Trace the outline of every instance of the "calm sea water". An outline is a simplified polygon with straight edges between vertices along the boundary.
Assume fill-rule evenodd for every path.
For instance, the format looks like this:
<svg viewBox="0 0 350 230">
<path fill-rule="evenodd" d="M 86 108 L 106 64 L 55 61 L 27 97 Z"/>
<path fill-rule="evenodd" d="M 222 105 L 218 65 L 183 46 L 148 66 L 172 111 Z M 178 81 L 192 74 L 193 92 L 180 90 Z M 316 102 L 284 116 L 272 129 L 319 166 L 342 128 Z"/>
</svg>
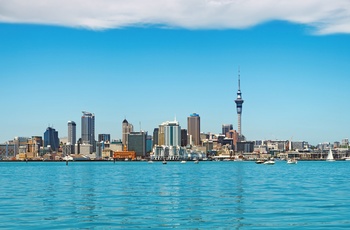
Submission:
<svg viewBox="0 0 350 230">
<path fill-rule="evenodd" d="M 0 228 L 11 229 L 140 229 L 151 228 L 155 229 L 168 228 L 193 229 L 339 229 L 350 229 L 350 162 L 300 162 L 296 165 L 289 165 L 282 161 L 272 165 L 258 165 L 253 162 L 207 162 L 180 164 L 180 162 L 168 162 L 167 166 L 159 162 L 149 164 L 143 162 L 72 162 L 67 166 L 62 162 L 0 162 Z"/>
</svg>

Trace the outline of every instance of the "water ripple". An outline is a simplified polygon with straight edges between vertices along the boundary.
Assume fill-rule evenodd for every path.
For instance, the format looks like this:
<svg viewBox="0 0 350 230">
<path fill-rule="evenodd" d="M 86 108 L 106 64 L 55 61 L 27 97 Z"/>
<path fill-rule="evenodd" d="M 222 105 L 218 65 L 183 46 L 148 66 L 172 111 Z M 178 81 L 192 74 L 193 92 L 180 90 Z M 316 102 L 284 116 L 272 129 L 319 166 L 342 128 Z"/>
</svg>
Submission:
<svg viewBox="0 0 350 230">
<path fill-rule="evenodd" d="M 323 229 L 350 228 L 350 222 L 347 214 L 350 212 L 350 202 L 348 198 L 350 170 L 350 162 L 300 162 L 296 165 L 288 165 L 284 162 L 277 162 L 274 166 L 257 165 L 252 162 L 203 162 L 197 164 L 173 162 L 163 165 L 159 162 L 152 164 L 141 162 L 121 162 L 114 164 L 110 162 L 73 162 L 68 166 L 60 162 L 53 163 L 23 162 L 8 163 L 0 162 L 0 206 L 0 228 L 11 229 L 25 228 L 46 229 L 121 229 L 171 228 L 194 229 L 298 229 L 302 228 L 313 229 Z"/>
</svg>

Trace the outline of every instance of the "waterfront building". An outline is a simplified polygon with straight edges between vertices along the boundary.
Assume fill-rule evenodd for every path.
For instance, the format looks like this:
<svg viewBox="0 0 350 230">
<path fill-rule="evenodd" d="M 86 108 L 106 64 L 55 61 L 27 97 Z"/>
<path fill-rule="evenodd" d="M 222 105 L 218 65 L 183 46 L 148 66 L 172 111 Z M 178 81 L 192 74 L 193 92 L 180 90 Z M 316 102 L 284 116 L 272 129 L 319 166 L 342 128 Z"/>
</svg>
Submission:
<svg viewBox="0 0 350 230">
<path fill-rule="evenodd" d="M 112 140 L 112 141 L 109 146 L 110 149 L 114 151 L 121 151 L 125 148 L 124 147 L 121 140 Z"/>
<path fill-rule="evenodd" d="M 192 113 L 187 119 L 187 129 L 190 141 L 189 144 L 197 146 L 201 145 L 200 144 L 200 118 L 199 114 L 195 113 Z"/>
<path fill-rule="evenodd" d="M 130 160 L 128 159 L 135 160 L 137 157 L 137 153 L 134 151 L 127 150 L 127 148 L 125 144 L 123 150 L 124 151 L 115 151 L 113 155 L 113 158 L 117 160 Z M 129 143 L 132 144 L 132 142 Z M 131 141 L 133 141 L 132 139 Z"/>
<path fill-rule="evenodd" d="M 181 128 L 178 121 L 167 121 L 162 124 L 164 131 L 164 145 L 169 146 L 180 146 L 181 144 Z"/>
<path fill-rule="evenodd" d="M 233 131 L 233 125 L 231 124 L 223 124 L 222 127 L 222 134 L 227 136 L 228 138 L 227 133 L 230 132 L 232 129 Z"/>
<path fill-rule="evenodd" d="M 177 160 L 186 159 L 188 158 L 188 154 L 187 153 L 186 148 L 178 146 L 169 146 L 161 145 L 163 146 L 156 145 L 155 147 L 154 145 L 152 159 L 155 160 L 164 160 L 162 159 L 169 160 Z"/>
<path fill-rule="evenodd" d="M 44 147 L 51 147 L 52 151 L 56 151 L 57 152 L 59 148 L 59 142 L 58 133 L 54 128 L 50 127 L 48 127 L 45 132 L 44 135 Z"/>
<path fill-rule="evenodd" d="M 110 134 L 98 134 L 98 142 L 110 142 L 111 141 Z"/>
<path fill-rule="evenodd" d="M 4 159 L 6 160 L 12 158 L 16 156 L 15 149 L 16 149 L 16 145 L 12 142 L 12 143 L 7 142 L 3 144 L 0 144 L 0 159 Z"/>
<path fill-rule="evenodd" d="M 339 141 L 335 141 L 333 145 L 335 149 L 336 148 L 340 148 L 341 146 Z"/>
<path fill-rule="evenodd" d="M 154 128 L 153 135 L 153 146 L 156 145 L 158 145 L 158 138 L 159 132 L 159 128 Z"/>
<path fill-rule="evenodd" d="M 254 142 L 252 141 L 239 141 L 241 142 L 237 142 L 237 152 L 250 153 L 254 151 Z"/>
<path fill-rule="evenodd" d="M 133 126 L 131 123 L 129 123 L 125 118 L 122 123 L 122 141 L 123 145 L 124 145 L 128 146 L 129 142 L 128 144 L 128 135 L 132 132 L 134 131 Z"/>
<path fill-rule="evenodd" d="M 76 123 L 73 121 L 68 121 L 68 139 L 67 143 L 70 143 L 72 145 L 76 144 Z"/>
<path fill-rule="evenodd" d="M 151 135 L 147 135 L 146 140 L 146 153 L 150 153 L 152 150 L 153 144 L 152 137 Z"/>
<path fill-rule="evenodd" d="M 187 146 L 188 142 L 187 141 L 187 129 L 181 129 L 181 146 L 183 147 Z"/>
<path fill-rule="evenodd" d="M 81 145 L 80 143 L 79 149 L 80 147 L 80 152 L 78 153 L 82 155 L 89 156 L 91 153 L 92 155 L 93 146 L 91 144 L 87 143 L 82 143 Z"/>
<path fill-rule="evenodd" d="M 92 146 L 91 151 L 90 153 L 94 152 L 96 148 L 95 131 L 95 116 L 94 114 L 89 112 L 83 111 L 83 114 L 81 118 L 81 139 L 83 144 L 88 144 Z"/>
<path fill-rule="evenodd" d="M 342 140 L 342 145 L 341 143 L 342 147 L 348 147 L 349 145 L 349 139 L 347 138 L 343 139 Z"/>
<path fill-rule="evenodd" d="M 13 141 L 13 142 L 15 146 L 15 154 L 18 154 L 19 152 L 19 147 L 22 146 L 27 146 L 28 142 L 28 140 L 31 138 L 27 137 L 15 137 Z"/>
<path fill-rule="evenodd" d="M 261 144 L 259 145 L 255 144 L 254 147 L 254 152 L 260 154 L 267 154 L 268 152 L 267 146 L 265 145 L 261 145 Z"/>
<path fill-rule="evenodd" d="M 164 129 L 163 122 L 160 126 L 159 124 L 158 135 L 158 145 L 160 145 L 160 146 L 165 144 L 164 133 Z"/>
<path fill-rule="evenodd" d="M 27 142 L 27 157 L 30 158 L 34 158 L 38 157 L 39 151 L 40 149 L 43 145 L 43 138 L 40 136 L 32 136 L 32 138 L 28 139 Z"/>
<path fill-rule="evenodd" d="M 238 118 L 238 134 L 241 135 L 242 135 L 241 122 L 242 106 L 244 102 L 244 100 L 242 98 L 242 94 L 240 88 L 240 70 L 238 73 L 238 84 L 237 99 L 235 100 L 237 112 Z"/>
<path fill-rule="evenodd" d="M 203 147 L 205 147 L 205 152 L 208 152 L 214 149 L 214 144 L 213 140 L 205 140 L 202 144 Z"/>
<path fill-rule="evenodd" d="M 264 142 L 268 149 L 271 150 L 283 152 L 285 152 L 287 148 L 289 141 L 287 140 L 268 140 Z"/>
<path fill-rule="evenodd" d="M 139 132 L 130 132 L 128 135 L 128 141 L 127 150 L 136 152 L 136 157 L 140 159 L 140 158 L 144 158 L 146 155 L 146 144 L 147 132 L 141 131 Z"/>
<path fill-rule="evenodd" d="M 202 142 L 203 141 L 207 139 L 209 139 L 209 135 L 206 133 L 200 133 L 200 145 Z M 198 144 L 197 146 L 199 146 Z"/>
<path fill-rule="evenodd" d="M 65 149 L 67 151 L 63 151 L 64 153 L 64 155 L 74 154 L 75 153 L 74 149 L 75 150 L 74 146 L 76 143 L 76 123 L 73 121 L 68 121 L 68 138 Z"/>
<path fill-rule="evenodd" d="M 289 150 L 296 151 L 302 151 L 306 149 L 308 149 L 308 142 L 302 141 L 291 141 L 291 149 Z"/>
</svg>

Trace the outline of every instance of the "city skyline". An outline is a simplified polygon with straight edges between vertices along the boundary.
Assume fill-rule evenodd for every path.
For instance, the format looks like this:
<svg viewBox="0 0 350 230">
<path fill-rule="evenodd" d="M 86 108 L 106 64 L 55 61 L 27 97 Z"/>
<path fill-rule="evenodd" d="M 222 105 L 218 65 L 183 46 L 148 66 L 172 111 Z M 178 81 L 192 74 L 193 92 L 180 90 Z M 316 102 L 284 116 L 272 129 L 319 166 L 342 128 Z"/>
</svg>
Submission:
<svg viewBox="0 0 350 230">
<path fill-rule="evenodd" d="M 350 93 L 348 89 L 350 82 L 350 61 L 349 26 L 344 13 L 336 17 L 324 12 L 346 12 L 350 10 L 337 2 L 317 4 L 318 0 L 311 3 L 299 3 L 283 8 L 283 3 L 277 7 L 287 16 L 277 15 L 264 1 L 261 6 L 265 13 L 256 15 L 249 3 L 242 3 L 242 14 L 233 14 L 238 9 L 229 1 L 212 1 L 204 6 L 206 16 L 209 11 L 213 16 L 203 20 L 182 20 L 184 15 L 174 8 L 174 21 L 169 21 L 166 15 L 158 18 L 155 12 L 150 14 L 151 21 L 142 22 L 144 14 L 134 11 L 135 19 L 128 23 L 113 24 L 106 26 L 102 23 L 104 18 L 96 14 L 95 28 L 88 19 L 85 24 L 78 20 L 65 14 L 53 14 L 47 13 L 57 8 L 49 4 L 45 6 L 48 11 L 37 13 L 35 8 L 39 2 L 33 1 L 30 8 L 22 8 L 21 4 L 6 3 L 6 12 L 0 9 L 0 74 L 1 80 L 0 103 L 3 109 L 0 115 L 0 144 L 19 136 L 42 136 L 48 125 L 56 129 L 61 137 L 67 136 L 67 121 L 75 121 L 77 126 L 77 137 L 81 137 L 80 111 L 91 111 L 96 115 L 95 134 L 108 133 L 114 139 L 122 139 L 122 122 L 125 118 L 134 125 L 135 132 L 141 129 L 151 133 L 161 122 L 169 120 L 175 116 L 182 127 L 186 127 L 188 114 L 197 113 L 201 115 L 201 132 L 221 133 L 222 124 L 233 124 L 233 129 L 238 130 L 235 100 L 237 96 L 237 73 L 240 68 L 241 89 L 244 94 L 244 110 L 242 118 L 242 131 L 247 140 L 273 139 L 307 141 L 311 144 L 339 141 L 350 136 L 347 126 L 349 110 L 347 104 Z M 221 17 L 217 17 L 219 8 L 226 6 L 227 10 Z M 59 20 L 60 15 L 66 15 L 66 23 Z M 195 19 L 199 15 L 195 14 L 190 19 Z M 21 10 L 26 9 L 24 14 L 20 14 Z M 235 16 L 241 16 L 241 21 Z"/>
</svg>

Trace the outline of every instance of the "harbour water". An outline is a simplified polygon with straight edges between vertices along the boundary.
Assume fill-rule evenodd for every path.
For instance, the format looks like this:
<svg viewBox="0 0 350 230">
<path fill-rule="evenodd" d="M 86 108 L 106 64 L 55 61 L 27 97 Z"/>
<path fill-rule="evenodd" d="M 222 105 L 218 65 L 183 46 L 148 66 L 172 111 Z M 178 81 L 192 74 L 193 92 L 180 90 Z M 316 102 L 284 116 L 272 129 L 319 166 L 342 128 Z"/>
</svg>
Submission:
<svg viewBox="0 0 350 230">
<path fill-rule="evenodd" d="M 67 167 L 64 162 L 0 162 L 0 229 L 144 229 L 148 228 L 157 229 L 169 228 L 190 229 L 350 229 L 350 161 L 334 162 L 300 162 L 296 165 L 288 165 L 284 160 L 272 165 L 259 165 L 252 162 L 201 162 L 197 165 L 190 161 L 183 165 L 179 162 L 169 162 L 164 166 L 161 161 L 150 164 L 145 162 L 70 162 Z"/>
</svg>

